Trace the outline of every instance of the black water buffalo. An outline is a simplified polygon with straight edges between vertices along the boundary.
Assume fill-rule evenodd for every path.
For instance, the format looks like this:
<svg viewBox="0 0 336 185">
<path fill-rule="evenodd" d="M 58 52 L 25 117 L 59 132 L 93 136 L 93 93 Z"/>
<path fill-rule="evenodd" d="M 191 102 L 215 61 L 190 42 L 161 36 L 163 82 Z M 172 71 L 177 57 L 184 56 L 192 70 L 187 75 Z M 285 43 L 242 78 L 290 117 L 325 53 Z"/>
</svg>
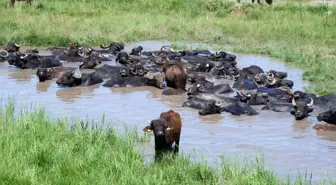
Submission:
<svg viewBox="0 0 336 185">
<path fill-rule="evenodd" d="M 226 52 L 222 51 L 218 52 L 216 52 L 216 53 L 208 57 L 210 59 L 214 61 L 229 61 L 229 62 L 237 60 L 236 59 L 236 55 L 230 54 Z"/>
<path fill-rule="evenodd" d="M 156 73 L 152 73 L 150 72 L 143 76 L 121 77 L 117 78 L 112 78 L 102 85 L 105 87 L 113 87 L 117 88 L 122 87 L 134 87 L 147 86 L 151 86 L 156 87 L 162 89 L 167 86 L 164 78 L 164 74 L 160 72 Z"/>
<path fill-rule="evenodd" d="M 335 124 L 336 126 L 336 108 L 331 109 L 324 112 L 318 114 L 317 116 L 317 120 L 319 121 L 323 121 L 330 124 Z"/>
<path fill-rule="evenodd" d="M 233 88 L 240 90 L 251 90 L 259 88 L 258 87 L 257 85 L 254 81 L 243 79 L 239 80 L 238 80 L 233 84 Z"/>
<path fill-rule="evenodd" d="M 282 79 L 269 77 L 268 78 L 266 82 L 266 87 L 273 88 L 281 87 L 283 86 L 291 88 L 294 86 L 294 82 L 291 80 Z"/>
<path fill-rule="evenodd" d="M 1 51 L 0 52 L 0 62 L 1 62 L 5 61 L 8 56 L 9 56 L 9 53 L 5 50 Z"/>
<path fill-rule="evenodd" d="M 216 80 L 213 76 L 207 73 L 189 73 L 188 76 L 188 81 L 193 84 L 199 84 L 205 87 L 206 88 L 208 88 L 214 86 L 214 84 Z"/>
<path fill-rule="evenodd" d="M 209 61 L 202 61 L 193 68 L 192 71 L 199 72 L 210 72 L 215 65 L 213 62 Z"/>
<path fill-rule="evenodd" d="M 22 69 L 34 69 L 39 67 L 40 68 L 45 68 L 58 67 L 63 65 L 61 61 L 56 58 L 52 56 L 44 57 L 34 54 L 23 54 L 15 53 L 14 55 L 10 55 L 7 60 L 10 65 L 13 65 Z"/>
<path fill-rule="evenodd" d="M 95 74 L 101 78 L 106 79 L 113 78 L 117 78 L 121 76 L 121 74 L 120 76 L 122 70 L 131 70 L 131 68 L 123 66 L 113 66 L 105 64 L 104 65 L 100 67 L 95 69 Z"/>
<path fill-rule="evenodd" d="M 144 76 L 144 75 L 149 72 L 148 71 L 141 63 L 135 63 L 137 64 L 132 64 L 128 67 L 120 70 L 120 73 L 122 77 L 140 76 Z"/>
<path fill-rule="evenodd" d="M 74 70 L 75 68 L 60 66 L 62 67 L 48 68 L 39 68 L 36 70 L 36 74 L 39 79 L 40 82 L 43 82 L 48 80 L 52 80 L 53 78 L 57 78 L 61 77 L 62 73 L 69 70 Z"/>
<path fill-rule="evenodd" d="M 193 108 L 199 110 L 199 114 L 203 116 L 203 115 L 216 114 L 221 113 L 223 109 L 221 106 L 221 102 L 220 101 L 210 100 L 206 100 L 201 98 L 195 97 L 190 97 L 192 98 L 188 98 L 182 105 L 182 107 L 188 107 Z"/>
<path fill-rule="evenodd" d="M 206 56 L 208 57 L 214 54 L 212 53 L 208 50 L 182 50 L 177 52 L 182 56 L 193 56 L 197 55 L 202 56 Z"/>
<path fill-rule="evenodd" d="M 248 104 L 249 105 L 265 105 L 267 104 L 269 100 L 268 98 L 268 94 L 266 93 L 254 92 L 256 93 L 249 93 L 251 92 L 246 93 L 246 94 L 240 91 L 237 91 L 237 95 L 236 97 L 238 100 L 239 98 L 241 102 L 244 102 Z"/>
<path fill-rule="evenodd" d="M 140 56 L 143 49 L 143 47 L 142 46 L 138 46 L 138 47 L 133 48 L 130 54 L 130 55 L 139 56 Z"/>
<path fill-rule="evenodd" d="M 77 69 L 73 70 L 65 71 L 62 75 L 56 82 L 58 86 L 76 87 L 77 86 L 89 86 L 104 82 L 103 81 L 103 79 L 98 76 L 94 73 L 88 73 L 90 74 L 84 73 L 82 74 L 79 69 Z"/>
<path fill-rule="evenodd" d="M 169 54 L 174 53 L 176 52 L 171 48 L 173 47 L 167 46 L 162 46 L 160 50 L 158 51 L 146 51 L 142 52 L 142 55 L 147 56 L 159 56 L 161 54 L 167 54 L 165 55 Z"/>
<path fill-rule="evenodd" d="M 227 84 L 220 84 L 207 88 L 200 84 L 194 84 L 193 86 L 188 89 L 187 94 L 190 95 L 195 95 L 199 93 L 207 93 L 218 94 L 222 94 L 227 93 L 234 92 L 231 87 Z"/>
<path fill-rule="evenodd" d="M 237 102 L 230 104 L 224 107 L 223 109 L 224 111 L 233 114 L 231 115 L 235 115 L 239 116 L 244 114 L 247 115 L 256 115 L 260 114 L 256 111 L 249 105 L 243 102 Z"/>
<path fill-rule="evenodd" d="M 89 56 L 86 61 L 82 62 L 79 66 L 79 68 L 84 69 L 93 69 L 98 65 L 102 63 L 102 62 L 98 56 L 99 55 L 95 55 L 93 54 Z"/>
<path fill-rule="evenodd" d="M 320 131 L 328 130 L 332 131 L 336 131 L 336 109 L 334 108 L 329 110 L 328 110 L 317 115 L 317 120 L 319 121 L 323 121 L 327 123 L 321 124 L 316 124 L 313 128 Z"/>
<path fill-rule="evenodd" d="M 316 109 L 320 109 L 327 110 L 335 108 L 336 102 L 336 95 L 330 94 L 323 95 L 321 96 L 316 96 L 315 94 L 300 92 L 302 91 L 295 91 L 293 94 L 296 100 L 301 100 L 309 98 L 312 98 L 314 101 L 314 108 Z"/>
<path fill-rule="evenodd" d="M 312 106 L 313 106 L 314 102 L 312 98 L 310 98 L 310 102 L 308 103 L 305 101 L 296 101 L 293 97 L 292 102 L 292 103 L 294 110 L 291 111 L 291 114 L 295 116 L 296 120 L 301 120 L 307 117 L 309 113 L 313 112 L 313 110 L 314 110 Z"/>
<path fill-rule="evenodd" d="M 288 75 L 288 73 L 287 72 L 283 72 L 274 70 L 271 70 L 267 72 L 267 75 L 273 78 L 277 78 L 282 79 L 286 78 Z"/>
<path fill-rule="evenodd" d="M 6 46 L 5 49 L 7 52 L 19 52 L 21 45 L 13 41 L 9 41 Z"/>
<path fill-rule="evenodd" d="M 100 47 L 101 49 L 105 49 L 103 50 L 95 50 L 96 52 L 103 53 L 107 53 L 115 55 L 123 50 L 125 45 L 123 44 L 125 43 L 111 42 L 110 44 L 105 46 L 106 45 L 101 44 Z"/>
<path fill-rule="evenodd" d="M 296 120 L 301 120 L 307 117 L 309 113 L 313 112 L 313 107 L 314 102 L 312 98 L 309 98 L 309 102 L 302 100 L 295 100 L 293 97 L 292 102 L 293 103 L 274 102 L 268 102 L 268 104 L 261 109 L 264 110 L 271 110 L 277 112 L 289 112 L 293 115 L 295 116 Z"/>
</svg>

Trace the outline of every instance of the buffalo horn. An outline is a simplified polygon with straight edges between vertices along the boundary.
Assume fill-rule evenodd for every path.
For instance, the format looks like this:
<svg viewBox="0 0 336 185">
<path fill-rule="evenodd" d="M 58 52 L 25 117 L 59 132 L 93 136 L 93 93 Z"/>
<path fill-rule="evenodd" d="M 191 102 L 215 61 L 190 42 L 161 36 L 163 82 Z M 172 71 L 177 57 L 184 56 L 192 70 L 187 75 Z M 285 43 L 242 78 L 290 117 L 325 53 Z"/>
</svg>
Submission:
<svg viewBox="0 0 336 185">
<path fill-rule="evenodd" d="M 314 98 L 310 98 L 311 100 L 309 104 L 306 105 L 309 107 L 313 106 L 313 102 L 314 104 L 313 99 Z"/>
</svg>

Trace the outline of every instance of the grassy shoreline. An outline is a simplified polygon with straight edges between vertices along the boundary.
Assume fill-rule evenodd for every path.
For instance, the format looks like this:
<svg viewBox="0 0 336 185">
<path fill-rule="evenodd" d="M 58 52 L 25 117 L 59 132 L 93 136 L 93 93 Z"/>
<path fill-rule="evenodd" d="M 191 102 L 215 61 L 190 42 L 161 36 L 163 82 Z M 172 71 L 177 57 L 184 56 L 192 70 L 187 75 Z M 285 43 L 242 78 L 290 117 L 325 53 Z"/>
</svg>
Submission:
<svg viewBox="0 0 336 185">
<path fill-rule="evenodd" d="M 100 1 L 80 0 L 60 0 L 55 2 L 35 1 L 33 6 L 29 7 L 19 4 L 13 9 L 7 8 L 9 2 L 0 2 L 0 14 L 5 18 L 0 21 L 3 33 L 0 37 L 0 44 L 4 44 L 10 40 L 15 40 L 23 45 L 36 46 L 64 45 L 70 41 L 93 45 L 113 41 L 132 42 L 144 40 L 194 41 L 217 44 L 228 44 L 233 46 L 233 51 L 249 53 L 265 54 L 269 56 L 280 58 L 305 70 L 304 79 L 314 83 L 316 87 L 307 90 L 321 94 L 336 93 L 336 84 L 332 82 L 335 78 L 332 72 L 336 70 L 336 65 L 332 65 L 336 60 L 336 31 L 336 7 L 318 6 L 312 6 L 302 5 L 302 1 L 292 0 L 285 3 L 276 3 L 272 6 L 252 4 L 248 3 L 237 4 L 233 2 L 222 0 L 186 0 L 182 1 L 174 0 L 104 0 Z"/>
<path fill-rule="evenodd" d="M 13 102 L 1 105 L 0 112 L 0 151 L 2 158 L 0 162 L 0 180 L 2 184 L 88 184 L 132 184 L 136 185 L 149 184 L 207 184 L 211 185 L 224 184 L 234 185 L 247 184 L 267 184 L 271 185 L 290 184 L 309 184 L 310 180 L 308 176 L 299 176 L 294 180 L 278 178 L 272 171 L 265 168 L 262 156 L 252 159 L 246 158 L 242 165 L 224 157 L 222 163 L 218 163 L 218 168 L 212 168 L 205 162 L 193 162 L 186 156 L 182 154 L 177 158 L 173 159 L 167 156 L 165 162 L 144 164 L 144 157 L 135 147 L 136 142 L 143 142 L 147 139 L 133 131 L 120 135 L 112 128 L 89 126 L 79 120 L 57 119 L 50 118 L 43 109 L 32 107 L 22 108 L 21 112 L 16 110 Z M 330 184 L 331 182 L 325 180 L 320 184 Z"/>
</svg>

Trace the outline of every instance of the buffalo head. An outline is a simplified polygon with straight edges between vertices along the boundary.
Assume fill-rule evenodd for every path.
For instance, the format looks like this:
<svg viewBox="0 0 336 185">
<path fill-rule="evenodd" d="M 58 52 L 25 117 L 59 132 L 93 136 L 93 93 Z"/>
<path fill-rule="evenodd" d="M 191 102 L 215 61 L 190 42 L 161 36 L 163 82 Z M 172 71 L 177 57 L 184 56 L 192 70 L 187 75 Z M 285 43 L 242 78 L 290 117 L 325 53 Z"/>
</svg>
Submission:
<svg viewBox="0 0 336 185">
<path fill-rule="evenodd" d="M 52 80 L 53 76 L 53 74 L 55 71 L 55 69 L 53 68 L 38 68 L 36 72 L 37 77 L 38 77 L 40 82 L 43 82 L 48 80 Z"/>
<path fill-rule="evenodd" d="M 13 41 L 11 41 L 7 43 L 6 50 L 9 52 L 19 52 L 19 50 L 21 46 L 21 45 Z"/>
<path fill-rule="evenodd" d="M 216 102 L 215 100 L 208 100 L 205 104 L 205 105 L 199 112 L 199 114 L 203 116 L 211 114 L 220 114 L 223 110 L 222 105 L 220 101 Z"/>
<path fill-rule="evenodd" d="M 313 99 L 309 97 L 310 101 L 308 104 L 307 102 L 303 100 L 300 100 L 296 101 L 293 97 L 292 99 L 292 103 L 294 110 L 291 111 L 291 114 L 295 116 L 296 120 L 301 120 L 309 116 L 307 115 L 313 111 Z"/>
<path fill-rule="evenodd" d="M 158 87 L 156 88 L 165 89 L 163 88 L 167 87 L 167 83 L 165 79 L 165 76 L 163 72 L 158 72 L 152 73 L 154 72 L 149 72 L 143 76 L 148 79 L 150 84 L 153 86 Z"/>
<path fill-rule="evenodd" d="M 70 70 L 63 73 L 62 75 L 56 82 L 58 86 L 67 86 L 71 87 L 80 85 L 82 81 L 82 74 L 80 70 L 78 69 L 74 70 Z"/>
<path fill-rule="evenodd" d="M 323 112 L 317 115 L 317 120 L 319 121 L 323 121 L 327 123 L 334 124 L 336 124 L 336 109 L 330 109 L 330 110 Z"/>
</svg>

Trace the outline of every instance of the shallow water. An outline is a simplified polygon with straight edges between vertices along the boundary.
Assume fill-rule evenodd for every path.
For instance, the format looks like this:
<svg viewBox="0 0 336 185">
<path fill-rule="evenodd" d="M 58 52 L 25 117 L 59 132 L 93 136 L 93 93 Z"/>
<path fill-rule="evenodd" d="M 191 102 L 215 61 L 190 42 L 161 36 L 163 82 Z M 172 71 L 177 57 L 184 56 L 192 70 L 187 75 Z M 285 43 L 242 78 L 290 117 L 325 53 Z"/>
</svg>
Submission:
<svg viewBox="0 0 336 185">
<path fill-rule="evenodd" d="M 336 141 L 336 132 L 318 132 L 311 128 L 317 121 L 316 116 L 317 112 L 313 112 L 309 118 L 298 122 L 288 113 L 278 113 L 266 111 L 261 111 L 259 116 L 233 116 L 227 113 L 201 117 L 197 110 L 181 107 L 184 97 L 161 97 L 161 90 L 149 87 L 116 89 L 107 88 L 100 85 L 82 88 L 60 88 L 55 84 L 56 80 L 40 83 L 35 75 L 35 70 L 21 70 L 10 66 L 6 63 L 0 63 L 0 82 L 2 86 L 0 95 L 5 98 L 9 95 L 14 95 L 17 102 L 21 104 L 33 102 L 46 107 L 48 112 L 53 116 L 61 117 L 72 116 L 83 118 L 87 117 L 100 121 L 104 112 L 107 121 L 112 121 L 117 128 L 122 128 L 125 123 L 129 125 L 137 125 L 140 132 L 153 119 L 158 118 L 161 112 L 173 109 L 179 112 L 183 120 L 183 126 L 181 140 L 181 150 L 186 153 L 193 153 L 194 149 L 203 154 L 209 161 L 222 155 L 229 156 L 242 156 L 255 154 L 255 150 L 259 149 L 264 152 L 266 168 L 275 169 L 275 173 L 284 177 L 288 174 L 296 174 L 298 170 L 312 172 L 314 182 L 318 181 L 326 171 L 331 177 L 336 175 L 335 161 Z M 239 67 L 248 66 L 254 64 L 261 66 L 266 71 L 272 69 L 288 72 L 288 78 L 293 80 L 295 84 L 294 90 L 302 90 L 307 84 L 302 81 L 302 71 L 286 65 L 280 61 L 262 56 L 236 54 Z M 146 41 L 128 45 L 125 49 L 127 51 L 139 44 L 143 46 L 145 50 L 157 50 L 163 45 L 170 45 L 169 42 Z M 154 154 L 153 145 L 153 138 L 150 143 L 144 147 L 144 153 L 149 155 L 151 160 Z M 65 65 L 68 66 L 78 66 L 78 63 Z M 195 47 L 200 44 L 182 43 L 183 44 L 190 44 Z M 106 62 L 112 65 L 114 62 Z"/>
</svg>

